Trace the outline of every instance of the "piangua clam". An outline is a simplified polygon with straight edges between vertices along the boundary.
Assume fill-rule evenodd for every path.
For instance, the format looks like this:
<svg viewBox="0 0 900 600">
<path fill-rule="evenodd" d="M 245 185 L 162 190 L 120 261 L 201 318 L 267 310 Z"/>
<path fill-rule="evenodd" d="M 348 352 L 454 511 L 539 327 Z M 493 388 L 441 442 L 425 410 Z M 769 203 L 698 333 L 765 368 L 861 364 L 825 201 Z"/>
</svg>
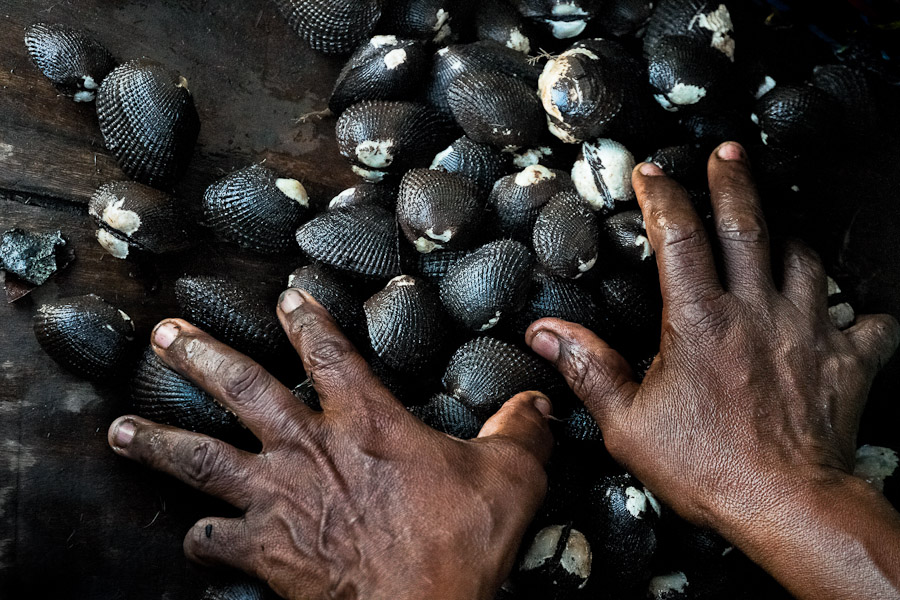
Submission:
<svg viewBox="0 0 900 600">
<path fill-rule="evenodd" d="M 106 48 L 87 33 L 61 24 L 36 23 L 26 29 L 25 42 L 32 60 L 41 71 L 63 95 L 72 97 L 76 102 L 92 102 L 103 80 L 116 66 L 116 61 Z"/>
</svg>

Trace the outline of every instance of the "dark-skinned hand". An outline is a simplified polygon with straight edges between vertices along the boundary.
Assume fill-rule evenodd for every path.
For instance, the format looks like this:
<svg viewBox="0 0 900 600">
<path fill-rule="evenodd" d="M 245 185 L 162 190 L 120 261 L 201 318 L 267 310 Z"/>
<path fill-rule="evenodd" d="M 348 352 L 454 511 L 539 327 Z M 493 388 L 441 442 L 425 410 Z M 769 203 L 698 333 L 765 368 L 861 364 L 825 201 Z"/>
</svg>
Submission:
<svg viewBox="0 0 900 600">
<path fill-rule="evenodd" d="M 746 156 L 739 144 L 725 144 L 709 159 L 708 172 L 721 267 L 717 269 L 713 248 L 685 190 L 653 164 L 639 165 L 633 178 L 650 242 L 656 253 L 664 305 L 660 352 L 640 385 L 621 356 L 587 329 L 554 319 L 539 320 L 526 332 L 527 341 L 536 352 L 554 362 L 597 420 L 610 454 L 684 517 L 700 525 L 714 527 L 772 573 L 797 597 L 824 599 L 900 598 L 900 517 L 878 493 L 852 474 L 859 421 L 874 376 L 896 349 L 900 335 L 897 322 L 890 316 L 863 316 L 847 331 L 839 331 L 828 318 L 825 272 L 818 257 L 801 243 L 791 243 L 776 260 L 784 264 L 778 282 L 773 274 L 769 235 Z"/>
<path fill-rule="evenodd" d="M 283 294 L 277 312 L 321 399 L 323 413 L 314 412 L 256 363 L 182 320 L 165 320 L 153 331 L 153 349 L 168 365 L 200 385 L 234 413 L 263 442 L 260 454 L 248 453 L 213 438 L 157 424 L 135 416 L 121 417 L 110 426 L 109 442 L 117 453 L 169 474 L 244 511 L 243 518 L 206 518 L 194 525 L 183 542 L 186 555 L 203 564 L 236 567 L 267 582 L 279 594 L 288 599 L 472 599 L 491 599 L 511 568 L 521 537 L 545 494 L 546 478 L 543 466 L 550 454 L 551 438 L 546 419 L 552 407 L 539 393 L 519 393 L 485 424 L 477 439 L 465 442 L 433 430 L 411 415 L 385 388 L 322 307 L 307 293 L 290 289 Z"/>
</svg>

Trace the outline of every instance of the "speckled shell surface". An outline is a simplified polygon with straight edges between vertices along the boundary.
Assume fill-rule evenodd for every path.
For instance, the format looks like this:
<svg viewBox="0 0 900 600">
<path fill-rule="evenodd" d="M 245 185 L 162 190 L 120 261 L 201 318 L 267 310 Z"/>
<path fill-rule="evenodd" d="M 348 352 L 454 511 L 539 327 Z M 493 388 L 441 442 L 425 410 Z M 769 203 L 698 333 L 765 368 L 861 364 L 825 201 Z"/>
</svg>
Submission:
<svg viewBox="0 0 900 600">
<path fill-rule="evenodd" d="M 661 107 L 670 112 L 712 110 L 723 95 L 723 90 L 730 83 L 730 71 L 732 64 L 725 55 L 701 40 L 687 36 L 665 36 L 656 44 L 649 60 L 649 81 L 654 91 L 654 97 Z"/>
<path fill-rule="evenodd" d="M 468 250 L 442 250 L 424 254 L 417 253 L 417 272 L 423 278 L 438 285 L 455 263 L 468 254 Z"/>
<path fill-rule="evenodd" d="M 257 164 L 233 172 L 211 185 L 206 191 L 202 199 L 203 221 L 221 238 L 236 244 L 243 248 L 265 254 L 281 254 L 294 246 L 294 234 L 308 208 L 309 202 L 307 192 L 300 182 L 294 179 L 278 177 L 272 170 Z"/>
<path fill-rule="evenodd" d="M 447 148 L 436 155 L 431 165 L 431 169 L 459 175 L 468 179 L 484 190 L 489 191 L 497 180 L 509 171 L 511 164 L 508 154 L 503 153 L 493 146 L 472 141 L 466 135 L 456 140 Z"/>
<path fill-rule="evenodd" d="M 636 165 L 635 157 L 624 145 L 614 140 L 601 138 L 592 143 L 587 142 L 582 145 L 582 150 L 572 168 L 572 180 L 579 194 L 594 210 L 607 211 L 614 209 L 617 203 L 627 202 L 634 199 L 635 194 L 632 184 L 632 172 Z"/>
<path fill-rule="evenodd" d="M 382 0 L 274 0 L 275 4 L 287 21 L 290 27 L 315 50 L 328 54 L 346 54 L 351 52 L 370 35 L 382 14 Z"/>
<path fill-rule="evenodd" d="M 391 211 L 395 209 L 397 189 L 396 185 L 362 182 L 352 187 L 344 190 L 338 194 L 330 201 L 328 206 L 329 210 L 367 204 L 374 204 Z"/>
<path fill-rule="evenodd" d="M 0 238 L 0 269 L 12 274 L 33 285 L 42 285 L 54 273 L 61 267 L 58 257 L 58 251 L 67 245 L 60 231 L 49 233 L 37 233 L 16 228 L 4 231 Z"/>
<path fill-rule="evenodd" d="M 822 129 L 838 127 L 840 114 L 836 101 L 825 92 L 812 86 L 779 85 L 759 99 L 754 109 L 753 118 L 759 127 L 763 144 L 799 150 L 819 139 Z"/>
<path fill-rule="evenodd" d="M 532 240 L 537 260 L 546 268 L 558 276 L 570 279 L 576 279 L 588 272 L 596 265 L 599 257 L 598 220 L 587 203 L 573 192 L 564 192 L 554 196 L 542 209 L 535 224 Z"/>
<path fill-rule="evenodd" d="M 304 290 L 313 296 L 331 315 L 342 329 L 344 333 L 353 339 L 365 338 L 365 317 L 363 313 L 363 300 L 357 293 L 352 283 L 340 275 L 320 265 L 312 264 L 297 268 L 289 277 L 288 286 Z"/>
<path fill-rule="evenodd" d="M 598 442 L 602 441 L 602 432 L 597 422 L 585 406 L 578 406 L 572 412 L 564 424 L 564 434 L 567 439 L 582 442 Z"/>
<path fill-rule="evenodd" d="M 145 58 L 127 62 L 113 70 L 104 80 L 96 99 L 98 118 L 105 145 L 114 155 L 123 171 L 134 180 L 157 188 L 169 188 L 184 173 L 191 158 L 200 127 L 200 122 L 186 79 L 158 62 Z"/>
<path fill-rule="evenodd" d="M 26 28 L 25 41 L 29 54 L 37 67 L 62 93 L 80 102 L 92 102 L 103 80 L 116 66 L 116 61 L 105 47 L 87 33 L 61 24 L 36 23 Z"/>
<path fill-rule="evenodd" d="M 528 29 L 520 13 L 506 0 L 483 0 L 475 9 L 475 25 L 476 35 L 479 40 L 490 40 L 516 51 L 529 54 L 531 50 L 531 41 L 528 35 Z"/>
<path fill-rule="evenodd" d="M 429 169 L 413 169 L 404 175 L 399 190 L 397 206 L 397 219 L 407 240 L 421 253 L 428 253 L 436 250 L 465 248 L 475 236 L 484 220 L 485 205 L 484 194 L 474 183 L 458 175 Z"/>
<path fill-rule="evenodd" d="M 498 229 L 502 234 L 524 242 L 530 243 L 534 226 L 541 209 L 555 194 L 572 188 L 572 182 L 569 176 L 563 171 L 548 168 L 542 165 L 532 165 L 517 173 L 504 176 L 495 183 L 488 200 Z"/>
<path fill-rule="evenodd" d="M 79 376 L 100 381 L 111 379 L 122 375 L 131 356 L 134 334 L 134 325 L 130 318 L 98 296 L 92 294 L 62 300 L 39 307 L 34 318 L 34 333 L 43 350 L 56 362 Z"/>
<path fill-rule="evenodd" d="M 135 371 L 130 385 L 132 408 L 136 414 L 155 422 L 217 437 L 223 437 L 238 430 L 240 426 L 236 416 L 227 410 L 203 390 L 166 365 L 151 348 L 147 347 Z"/>
<path fill-rule="evenodd" d="M 534 261 L 532 254 L 523 244 L 512 240 L 500 240 L 486 244 L 457 261 L 440 283 L 441 300 L 451 316 L 466 327 L 476 331 L 485 331 L 494 327 L 502 320 L 519 310 L 523 305 L 530 282 Z"/>
<path fill-rule="evenodd" d="M 101 228 L 97 232 L 97 239 L 110 254 L 118 258 L 127 258 L 133 250 L 157 254 L 181 251 L 191 246 L 194 229 L 179 200 L 169 194 L 135 182 L 113 182 L 100 187 L 91 198 L 88 207 L 89 214 Z"/>
<path fill-rule="evenodd" d="M 460 3 L 453 0 L 391 0 L 384 3 L 384 13 L 382 21 L 378 28 L 387 32 L 425 40 L 439 44 L 445 44 L 451 42 L 456 37 L 455 26 L 462 21 L 464 16 L 461 11 Z"/>
<path fill-rule="evenodd" d="M 476 437 L 485 421 L 475 415 L 468 407 L 452 396 L 444 393 L 439 393 L 433 396 L 424 404 L 410 407 L 410 412 L 416 416 L 426 424 L 437 430 L 461 439 L 471 439 Z"/>
<path fill-rule="evenodd" d="M 648 57 L 652 55 L 658 44 L 665 36 L 676 35 L 685 35 L 693 37 L 715 49 L 733 61 L 736 49 L 735 34 L 731 15 L 726 4 L 718 0 L 660 0 L 651 15 L 644 37 L 644 54 Z"/>
</svg>

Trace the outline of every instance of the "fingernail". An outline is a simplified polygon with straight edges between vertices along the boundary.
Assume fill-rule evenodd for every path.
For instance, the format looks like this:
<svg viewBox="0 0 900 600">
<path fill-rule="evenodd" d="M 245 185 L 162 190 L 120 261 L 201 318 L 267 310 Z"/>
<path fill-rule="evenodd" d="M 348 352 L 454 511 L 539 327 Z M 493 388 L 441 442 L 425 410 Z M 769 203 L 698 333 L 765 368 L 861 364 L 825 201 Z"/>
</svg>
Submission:
<svg viewBox="0 0 900 600">
<path fill-rule="evenodd" d="M 298 308 L 304 303 L 304 299 L 301 293 L 297 290 L 292 288 L 285 291 L 282 295 L 280 301 L 280 307 L 285 314 L 289 314 Z"/>
<path fill-rule="evenodd" d="M 163 349 L 167 349 L 179 334 L 179 328 L 174 324 L 170 322 L 165 322 L 156 327 L 153 336 L 153 341 L 155 345 Z"/>
<path fill-rule="evenodd" d="M 536 396 L 534 400 L 534 405 L 537 410 L 545 417 L 549 416 L 552 410 L 552 406 L 550 402 L 546 397 L 542 396 Z"/>
<path fill-rule="evenodd" d="M 560 352 L 560 345 L 558 336 L 543 330 L 537 333 L 533 338 L 531 342 L 532 349 L 538 354 L 551 362 L 557 362 Z"/>
<path fill-rule="evenodd" d="M 720 159 L 728 161 L 733 160 L 742 160 L 744 157 L 744 153 L 743 149 L 739 144 L 732 142 L 727 142 L 718 148 L 717 154 Z"/>
<path fill-rule="evenodd" d="M 646 162 L 641 165 L 640 170 L 641 174 L 648 176 L 664 176 L 665 172 L 657 165 L 651 162 Z"/>
<path fill-rule="evenodd" d="M 116 429 L 113 437 L 115 446 L 122 448 L 126 448 L 131 442 L 135 434 L 136 430 L 135 424 L 130 420 L 126 419 L 121 422 Z"/>
</svg>

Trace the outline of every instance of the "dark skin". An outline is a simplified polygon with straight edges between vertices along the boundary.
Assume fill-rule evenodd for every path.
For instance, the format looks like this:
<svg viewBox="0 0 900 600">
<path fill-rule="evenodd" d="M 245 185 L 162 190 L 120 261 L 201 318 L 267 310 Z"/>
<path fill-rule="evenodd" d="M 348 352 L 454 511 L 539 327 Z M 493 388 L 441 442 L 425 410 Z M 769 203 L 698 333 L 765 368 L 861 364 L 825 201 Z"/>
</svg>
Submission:
<svg viewBox="0 0 900 600">
<path fill-rule="evenodd" d="M 706 234 L 683 189 L 651 165 L 639 165 L 633 179 L 659 267 L 664 309 L 660 354 L 640 386 L 622 357 L 587 329 L 551 318 L 535 322 L 525 336 L 533 349 L 556 365 L 599 422 L 610 453 L 687 520 L 715 529 L 757 561 L 800 599 L 900 598 L 900 517 L 875 489 L 851 475 L 859 420 L 873 377 L 898 346 L 900 327 L 891 316 L 865 316 L 843 333 L 828 321 L 824 270 L 815 254 L 798 243 L 785 250 L 783 282 L 773 280 L 768 235 L 746 158 L 738 144 L 725 144 L 709 161 L 710 184 L 724 271 L 718 274 Z M 546 421 L 551 404 L 536 392 L 511 399 L 472 442 L 434 432 L 409 414 L 380 383 L 321 306 L 305 293 L 285 292 L 278 313 L 322 399 L 324 413 L 311 412 L 255 363 L 181 320 L 163 321 L 153 333 L 154 349 L 165 362 L 212 393 L 236 413 L 264 444 L 260 455 L 243 452 L 219 441 L 127 416 L 110 427 L 110 443 L 118 453 L 169 473 L 246 511 L 242 519 L 203 519 L 185 537 L 186 555 L 203 563 L 231 565 L 261 578 L 286 598 L 491 598 L 511 568 L 517 546 L 545 491 L 543 467 L 552 445 Z"/>
</svg>

